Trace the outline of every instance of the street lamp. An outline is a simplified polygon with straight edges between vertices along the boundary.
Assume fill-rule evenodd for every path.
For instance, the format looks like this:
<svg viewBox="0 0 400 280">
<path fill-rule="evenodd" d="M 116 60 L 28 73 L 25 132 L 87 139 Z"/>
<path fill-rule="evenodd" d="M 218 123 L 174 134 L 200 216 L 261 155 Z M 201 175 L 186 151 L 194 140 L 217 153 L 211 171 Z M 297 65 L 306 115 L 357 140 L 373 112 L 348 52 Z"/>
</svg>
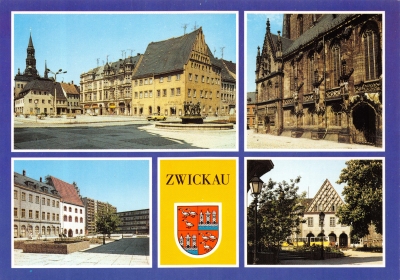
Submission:
<svg viewBox="0 0 400 280">
<path fill-rule="evenodd" d="M 35 110 L 36 120 L 36 124 L 37 122 L 37 113 L 38 99 L 36 99 L 34 100 L 35 106 Z"/>
<path fill-rule="evenodd" d="M 257 210 L 258 196 L 260 193 L 264 182 L 256 175 L 254 175 L 252 179 L 250 181 L 250 186 L 252 194 L 254 198 L 255 207 L 254 224 L 255 222 L 254 231 L 254 239 L 253 264 L 255 265 L 257 261 Z"/>
<path fill-rule="evenodd" d="M 62 71 L 62 69 L 60 69 L 56 72 L 52 72 L 48 67 L 46 70 L 46 71 L 51 73 L 54 74 L 54 85 L 56 86 L 56 79 L 56 78 L 58 74 L 63 74 L 68 72 L 66 71 Z M 54 97 L 55 97 L 54 102 L 55 116 L 57 115 L 56 100 L 56 87 L 55 88 L 54 92 L 55 90 Z"/>
<path fill-rule="evenodd" d="M 321 260 L 325 259 L 324 258 L 324 247 L 323 249 L 324 245 L 323 244 L 324 240 L 323 227 L 324 223 L 325 213 L 321 211 L 319 215 L 319 221 L 321 228 L 322 241 L 321 244 Z"/>
</svg>

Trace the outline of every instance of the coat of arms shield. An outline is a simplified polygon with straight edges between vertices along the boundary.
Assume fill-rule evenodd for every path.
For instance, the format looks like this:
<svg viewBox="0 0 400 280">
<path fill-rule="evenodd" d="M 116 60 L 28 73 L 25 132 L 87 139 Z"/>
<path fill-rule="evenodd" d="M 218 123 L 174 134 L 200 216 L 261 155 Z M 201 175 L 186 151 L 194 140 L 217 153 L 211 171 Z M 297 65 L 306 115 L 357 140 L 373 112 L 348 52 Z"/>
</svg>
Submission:
<svg viewBox="0 0 400 280">
<path fill-rule="evenodd" d="M 219 244 L 221 237 L 221 214 L 220 216 L 221 206 L 219 203 L 200 204 L 192 203 L 183 203 L 179 204 L 175 204 L 176 242 L 181 251 L 192 257 L 204 257 L 210 254 L 216 250 Z"/>
</svg>

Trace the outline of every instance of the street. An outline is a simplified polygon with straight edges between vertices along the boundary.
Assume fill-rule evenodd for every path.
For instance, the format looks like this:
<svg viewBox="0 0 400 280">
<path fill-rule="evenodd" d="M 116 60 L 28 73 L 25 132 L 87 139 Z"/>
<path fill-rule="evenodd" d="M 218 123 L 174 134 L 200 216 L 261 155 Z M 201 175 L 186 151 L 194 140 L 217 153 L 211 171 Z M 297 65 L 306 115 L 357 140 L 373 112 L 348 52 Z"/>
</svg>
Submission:
<svg viewBox="0 0 400 280">
<path fill-rule="evenodd" d="M 26 119 L 22 118 L 14 118 L 14 150 L 96 150 L 100 149 L 105 150 L 126 150 L 161 149 L 165 150 L 174 149 L 234 149 L 236 146 L 236 130 L 222 131 L 192 130 L 171 130 L 155 128 L 153 122 L 148 122 L 146 119 L 140 118 L 117 116 L 110 117 L 102 116 L 79 116 L 73 120 L 61 119 L 52 119 L 50 118 L 36 122 L 34 117 Z"/>
</svg>

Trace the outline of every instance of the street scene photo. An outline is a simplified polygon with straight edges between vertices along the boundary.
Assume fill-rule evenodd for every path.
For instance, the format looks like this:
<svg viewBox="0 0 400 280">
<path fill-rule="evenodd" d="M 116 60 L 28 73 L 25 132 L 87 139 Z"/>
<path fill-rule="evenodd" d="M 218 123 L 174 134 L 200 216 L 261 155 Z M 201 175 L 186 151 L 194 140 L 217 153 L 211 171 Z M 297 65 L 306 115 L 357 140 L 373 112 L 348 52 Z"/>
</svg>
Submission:
<svg viewBox="0 0 400 280">
<path fill-rule="evenodd" d="M 384 205 L 383 196 L 384 192 L 383 179 L 384 161 L 379 159 L 296 158 L 286 159 L 278 158 L 276 159 L 247 159 L 246 213 L 246 232 L 247 266 L 263 265 L 282 266 L 290 265 L 299 266 L 357 266 L 384 267 Z"/>
<path fill-rule="evenodd" d="M 20 151 L 29 150 L 88 150 L 197 149 L 236 150 L 238 140 L 236 124 L 237 86 L 236 72 L 237 48 L 237 13 L 109 13 L 99 14 L 13 13 L 13 100 L 12 105 L 13 149 Z"/>
<path fill-rule="evenodd" d="M 150 186 L 150 161 L 146 159 L 101 159 L 95 160 L 77 159 L 14 159 L 13 164 L 13 198 L 12 202 L 13 214 L 12 229 L 13 233 L 12 248 L 12 267 L 16 268 L 117 267 L 151 267 L 151 257 Z"/>
</svg>

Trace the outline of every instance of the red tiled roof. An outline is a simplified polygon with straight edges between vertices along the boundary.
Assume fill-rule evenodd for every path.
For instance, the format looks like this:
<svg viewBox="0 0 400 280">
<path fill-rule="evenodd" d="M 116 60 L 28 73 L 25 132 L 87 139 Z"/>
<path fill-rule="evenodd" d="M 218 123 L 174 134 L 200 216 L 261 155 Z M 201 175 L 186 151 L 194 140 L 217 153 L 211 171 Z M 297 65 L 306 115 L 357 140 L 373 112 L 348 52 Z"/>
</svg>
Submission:
<svg viewBox="0 0 400 280">
<path fill-rule="evenodd" d="M 60 83 L 62 87 L 67 94 L 76 94 L 78 95 L 79 93 L 77 89 L 74 84 Z"/>
<path fill-rule="evenodd" d="M 84 206 L 82 201 L 74 185 L 65 182 L 52 176 L 50 176 L 53 185 L 59 193 L 63 202 L 69 203 L 72 204 L 79 206 Z"/>
</svg>

